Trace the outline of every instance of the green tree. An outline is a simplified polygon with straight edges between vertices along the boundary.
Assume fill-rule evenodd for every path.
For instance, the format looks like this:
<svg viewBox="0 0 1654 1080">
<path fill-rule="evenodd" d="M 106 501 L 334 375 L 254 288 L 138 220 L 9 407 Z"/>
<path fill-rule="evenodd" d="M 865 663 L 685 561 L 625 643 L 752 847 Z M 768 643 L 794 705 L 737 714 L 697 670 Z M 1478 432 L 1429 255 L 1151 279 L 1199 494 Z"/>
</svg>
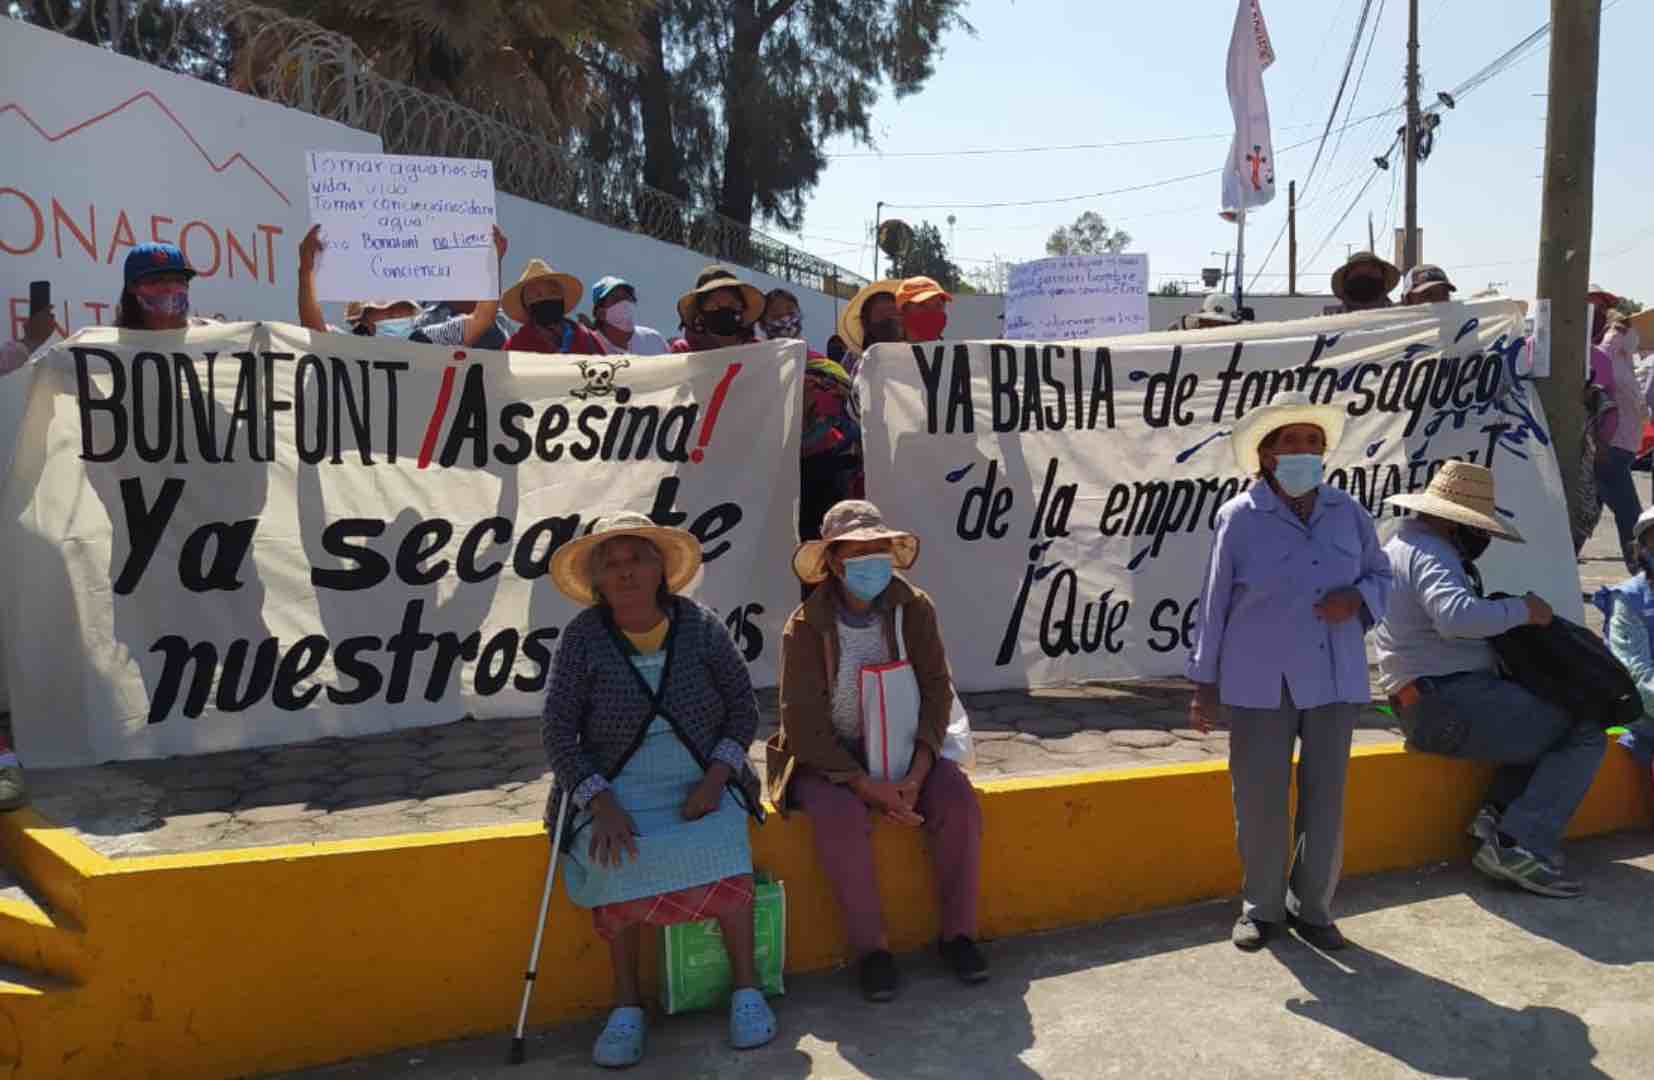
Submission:
<svg viewBox="0 0 1654 1080">
<path fill-rule="evenodd" d="M 310 21 L 350 38 L 361 49 L 377 74 L 456 101 L 558 143 L 567 141 L 600 110 L 603 88 L 581 56 L 584 50 L 599 49 L 634 62 L 647 54 L 640 25 L 653 0 L 470 0 L 465 4 L 436 0 L 407 0 L 394 4 L 371 4 L 353 0 L 260 0 L 261 7 Z M 241 61 L 252 75 L 275 57 L 245 56 Z"/>
<path fill-rule="evenodd" d="M 1644 306 L 1643 304 L 1627 297 L 1622 297 L 1615 306 L 1616 310 L 1627 316 L 1638 314 L 1643 310 Z"/>
<path fill-rule="evenodd" d="M 587 152 L 656 187 L 748 225 L 758 216 L 793 231 L 801 225 L 804 204 L 826 165 L 823 148 L 833 136 L 846 135 L 872 146 L 871 111 L 884 87 L 900 99 L 918 91 L 933 73 L 944 33 L 953 28 L 971 29 L 960 14 L 966 0 L 659 0 L 638 25 L 646 46 L 642 60 L 633 61 L 596 46 L 581 53 L 608 86 L 607 105 L 587 135 Z"/>
<path fill-rule="evenodd" d="M 1164 297 L 1179 297 L 1188 295 L 1188 289 L 1182 282 L 1175 280 L 1168 280 L 1162 284 L 1155 294 Z"/>
<path fill-rule="evenodd" d="M 1131 242 L 1131 236 L 1123 230 L 1112 229 L 1101 215 L 1093 211 L 1085 211 L 1071 225 L 1060 227 L 1052 232 L 1046 243 L 1046 254 L 1054 256 L 1104 254 L 1115 254 L 1124 250 Z"/>
<path fill-rule="evenodd" d="M 914 229 L 912 242 L 905 253 L 892 261 L 889 277 L 896 278 L 919 276 L 931 277 L 950 292 L 958 290 L 962 279 L 961 269 L 949 258 L 946 245 L 938 227 L 926 221 Z"/>
</svg>

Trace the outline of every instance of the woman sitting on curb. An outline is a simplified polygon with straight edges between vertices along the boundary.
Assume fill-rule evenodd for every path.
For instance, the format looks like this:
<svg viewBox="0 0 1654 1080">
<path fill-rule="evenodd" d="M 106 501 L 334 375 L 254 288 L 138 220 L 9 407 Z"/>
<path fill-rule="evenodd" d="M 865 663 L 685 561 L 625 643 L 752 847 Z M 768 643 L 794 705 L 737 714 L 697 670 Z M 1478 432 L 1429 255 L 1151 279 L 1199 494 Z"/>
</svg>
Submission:
<svg viewBox="0 0 1654 1080">
<path fill-rule="evenodd" d="M 551 575 L 560 592 L 587 609 L 567 624 L 556 656 L 546 698 L 542 738 L 556 781 L 546 808 L 549 823 L 566 786 L 577 809 L 565 835 L 565 879 L 574 904 L 592 909 L 596 930 L 609 942 L 617 1003 L 593 1049 L 594 1063 L 612 1068 L 636 1064 L 643 1056 L 646 1026 L 638 978 L 642 928 L 717 918 L 738 987 L 731 998 L 730 1041 L 738 1050 L 759 1047 L 774 1039 L 776 1021 L 759 988 L 754 955 L 754 891 L 747 817 L 763 820 L 758 781 L 746 758 L 759 718 L 747 669 L 722 621 L 710 610 L 678 594 L 698 573 L 703 553 L 687 531 L 656 527 L 644 514 L 613 515 L 589 535 L 563 545 L 552 560 Z"/>
<path fill-rule="evenodd" d="M 1619 739 L 1646 771 L 1654 765 L 1654 644 L 1654 549 L 1654 507 L 1643 512 L 1635 523 L 1633 554 L 1641 568 L 1636 575 L 1616 586 L 1602 588 L 1593 599 L 1606 618 L 1606 637 L 1611 651 L 1635 679 L 1645 712 Z"/>
<path fill-rule="evenodd" d="M 982 832 L 982 812 L 970 782 L 958 765 L 940 755 L 955 696 L 932 600 L 892 571 L 913 566 L 920 546 L 914 535 L 884 526 L 879 509 L 866 501 L 844 501 L 825 514 L 821 540 L 803 543 L 794 556 L 794 571 L 807 586 L 826 582 L 791 617 L 784 632 L 780 677 L 780 731 L 769 745 L 767 776 L 770 798 L 777 807 L 799 806 L 812 818 L 816 848 L 846 921 L 863 993 L 869 1001 L 889 1001 L 896 995 L 898 976 L 886 933 L 874 867 L 871 837 L 874 817 L 927 831 L 941 900 L 941 955 L 962 981 L 979 982 L 987 977 L 987 963 L 975 943 Z M 859 689 L 861 671 L 897 659 L 896 625 L 900 608 L 904 653 L 913 667 L 921 701 L 917 739 L 910 770 L 901 781 L 874 781 L 867 772 Z"/>
</svg>

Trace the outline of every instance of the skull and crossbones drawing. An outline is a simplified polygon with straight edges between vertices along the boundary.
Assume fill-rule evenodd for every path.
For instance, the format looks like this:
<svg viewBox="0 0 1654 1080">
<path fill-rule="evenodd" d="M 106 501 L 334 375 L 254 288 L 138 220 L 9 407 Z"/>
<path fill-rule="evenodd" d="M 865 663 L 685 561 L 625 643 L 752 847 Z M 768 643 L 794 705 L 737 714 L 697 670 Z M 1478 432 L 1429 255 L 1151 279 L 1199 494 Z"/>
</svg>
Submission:
<svg viewBox="0 0 1654 1080">
<path fill-rule="evenodd" d="M 621 357 L 613 359 L 581 359 L 577 363 L 585 382 L 584 386 L 571 391 L 571 395 L 581 400 L 613 396 L 615 392 L 615 380 L 619 369 L 630 366 L 629 358 Z"/>
</svg>

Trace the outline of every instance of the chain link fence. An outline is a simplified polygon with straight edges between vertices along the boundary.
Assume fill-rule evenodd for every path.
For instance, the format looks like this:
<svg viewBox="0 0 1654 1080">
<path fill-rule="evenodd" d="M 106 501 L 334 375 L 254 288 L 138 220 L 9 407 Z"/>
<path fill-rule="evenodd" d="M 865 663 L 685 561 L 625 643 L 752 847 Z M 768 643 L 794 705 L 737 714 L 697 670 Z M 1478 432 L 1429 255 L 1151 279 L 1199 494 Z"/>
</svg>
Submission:
<svg viewBox="0 0 1654 1080">
<path fill-rule="evenodd" d="M 636 177 L 579 156 L 539 136 L 445 98 L 378 75 L 352 40 L 308 21 L 243 0 L 11 0 L 0 0 L 0 10 L 95 45 L 380 135 L 387 153 L 490 159 L 500 190 L 595 221 L 742 265 L 804 287 L 839 296 L 852 294 L 866 279 L 713 211 L 695 206 L 645 184 Z"/>
</svg>

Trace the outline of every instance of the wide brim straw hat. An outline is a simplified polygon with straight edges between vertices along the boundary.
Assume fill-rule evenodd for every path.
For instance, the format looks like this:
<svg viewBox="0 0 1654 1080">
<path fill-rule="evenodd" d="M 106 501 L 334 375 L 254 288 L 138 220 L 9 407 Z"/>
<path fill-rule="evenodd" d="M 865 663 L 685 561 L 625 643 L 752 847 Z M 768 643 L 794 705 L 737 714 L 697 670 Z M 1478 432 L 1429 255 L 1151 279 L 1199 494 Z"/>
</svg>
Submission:
<svg viewBox="0 0 1654 1080">
<path fill-rule="evenodd" d="M 916 563 L 920 548 L 920 541 L 914 534 L 885 526 L 880 509 L 872 503 L 860 500 L 846 500 L 838 503 L 829 510 L 823 519 L 820 539 L 799 544 L 793 559 L 793 568 L 799 579 L 806 584 L 817 584 L 829 577 L 828 554 L 831 545 L 836 542 L 891 541 L 894 567 L 899 570 L 908 570 Z"/>
<path fill-rule="evenodd" d="M 737 289 L 743 298 L 742 323 L 748 326 L 756 323 L 762 316 L 765 305 L 765 295 L 752 284 L 741 281 L 732 274 L 713 276 L 703 275 L 703 280 L 693 289 L 681 296 L 677 304 L 677 309 L 682 327 L 693 326 L 697 314 L 698 297 L 724 289 Z"/>
<path fill-rule="evenodd" d="M 501 298 L 501 305 L 506 315 L 517 323 L 530 323 L 532 320 L 522 299 L 524 289 L 532 280 L 552 280 L 558 285 L 563 298 L 565 314 L 572 314 L 584 293 L 584 285 L 574 276 L 556 271 L 543 261 L 534 257 L 526 265 L 517 283 L 507 290 Z"/>
<path fill-rule="evenodd" d="M 1401 271 L 1391 263 L 1370 251 L 1361 251 L 1353 254 L 1347 259 L 1346 263 L 1334 272 L 1331 279 L 1331 292 L 1342 299 L 1344 281 L 1348 272 L 1357 266 L 1366 263 L 1376 264 L 1383 270 L 1386 293 L 1393 291 L 1401 279 Z"/>
<path fill-rule="evenodd" d="M 864 349 L 865 331 L 863 320 L 864 309 L 869 300 L 878 294 L 885 293 L 895 297 L 904 283 L 899 279 L 886 279 L 871 283 L 857 292 L 841 312 L 837 322 L 837 332 L 850 349 L 859 353 Z"/>
<path fill-rule="evenodd" d="M 376 311 L 388 311 L 402 305 L 409 305 L 417 311 L 419 306 L 417 302 L 406 299 L 395 299 L 396 300 L 350 301 L 345 305 L 344 318 L 347 323 L 356 323 L 370 313 Z"/>
<path fill-rule="evenodd" d="M 1525 540 L 1513 527 L 1500 520 L 1496 507 L 1493 474 L 1486 467 L 1458 461 L 1447 461 L 1422 493 L 1393 495 L 1387 500 L 1388 504 L 1483 530 L 1494 536 L 1519 543 Z"/>
<path fill-rule="evenodd" d="M 1251 411 L 1236 424 L 1231 437 L 1232 448 L 1238 465 L 1246 475 L 1255 475 L 1261 468 L 1259 449 L 1261 443 L 1273 432 L 1283 427 L 1298 424 L 1310 424 L 1321 428 L 1325 436 L 1326 451 L 1330 453 L 1341 441 L 1347 418 L 1345 407 L 1337 405 L 1314 403 L 1308 394 L 1300 391 L 1279 394 L 1268 404 Z"/>
<path fill-rule="evenodd" d="M 689 585 L 701 568 L 703 559 L 701 545 L 692 534 L 684 530 L 658 526 L 645 515 L 633 512 L 622 512 L 601 519 L 589 534 L 563 544 L 552 558 L 549 575 L 557 589 L 575 603 L 589 607 L 599 602 L 590 567 L 591 556 L 604 542 L 625 537 L 633 537 L 649 541 L 661 554 L 664 563 L 663 580 L 668 591 L 675 594 Z"/>
</svg>

